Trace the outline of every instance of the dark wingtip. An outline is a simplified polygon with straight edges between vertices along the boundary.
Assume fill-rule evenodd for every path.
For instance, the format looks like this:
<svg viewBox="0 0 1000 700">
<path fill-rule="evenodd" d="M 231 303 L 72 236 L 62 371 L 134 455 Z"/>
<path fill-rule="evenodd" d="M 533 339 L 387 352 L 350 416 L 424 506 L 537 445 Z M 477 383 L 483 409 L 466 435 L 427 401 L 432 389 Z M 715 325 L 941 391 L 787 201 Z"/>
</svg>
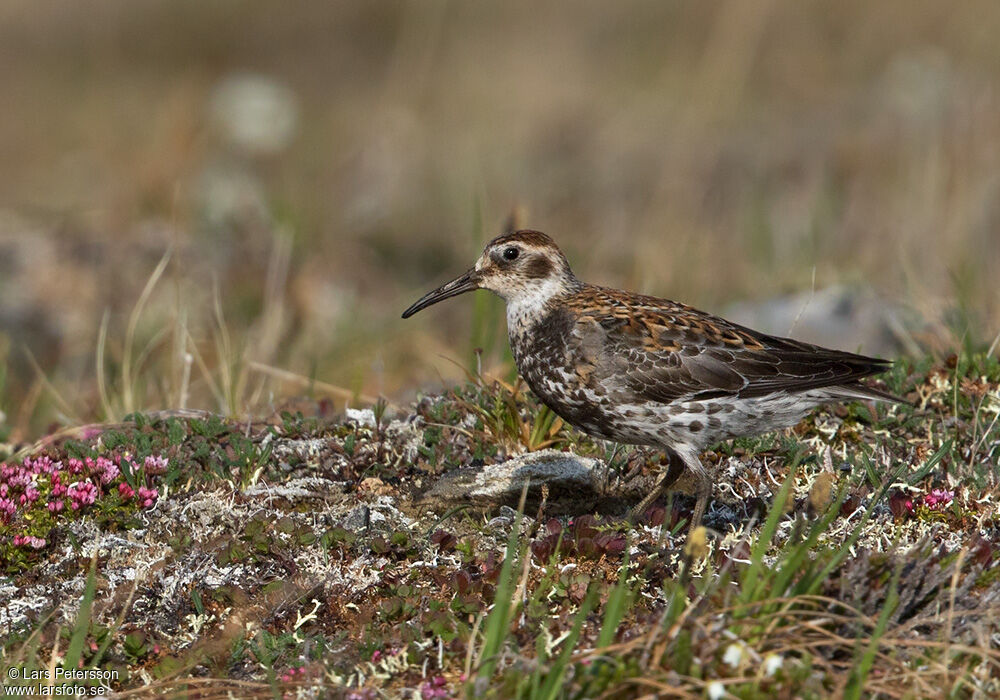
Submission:
<svg viewBox="0 0 1000 700">
<path fill-rule="evenodd" d="M 909 406 L 914 408 L 914 405 L 911 401 L 886 391 L 872 387 L 868 385 L 859 383 L 859 387 L 871 398 L 877 400 L 882 400 Z"/>
<path fill-rule="evenodd" d="M 871 399 L 891 402 L 914 407 L 914 404 L 906 399 L 884 390 L 873 387 L 861 381 L 857 381 L 854 386 L 862 390 Z M 894 360 L 862 356 L 857 356 L 867 363 L 864 376 L 869 376 L 881 374 L 891 369 L 894 364 Z"/>
</svg>

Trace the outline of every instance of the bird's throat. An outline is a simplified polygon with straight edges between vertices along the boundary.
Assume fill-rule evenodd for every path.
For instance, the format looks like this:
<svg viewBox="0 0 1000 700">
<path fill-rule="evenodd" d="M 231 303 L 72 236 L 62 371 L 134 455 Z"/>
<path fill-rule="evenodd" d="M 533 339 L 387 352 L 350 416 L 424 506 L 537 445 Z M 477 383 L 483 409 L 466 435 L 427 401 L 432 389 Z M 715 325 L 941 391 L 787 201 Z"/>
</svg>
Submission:
<svg viewBox="0 0 1000 700">
<path fill-rule="evenodd" d="M 528 333 L 531 329 L 544 321 L 561 298 L 572 292 L 575 280 L 558 277 L 554 277 L 543 280 L 535 280 L 518 288 L 513 289 L 505 296 L 508 327 L 511 337 Z"/>
</svg>

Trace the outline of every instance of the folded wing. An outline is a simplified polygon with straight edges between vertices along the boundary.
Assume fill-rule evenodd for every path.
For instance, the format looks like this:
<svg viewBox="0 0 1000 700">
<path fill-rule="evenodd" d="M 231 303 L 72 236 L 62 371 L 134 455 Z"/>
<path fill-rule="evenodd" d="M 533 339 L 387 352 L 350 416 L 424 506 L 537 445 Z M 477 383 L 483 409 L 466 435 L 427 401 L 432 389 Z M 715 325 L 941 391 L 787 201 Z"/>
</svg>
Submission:
<svg viewBox="0 0 1000 700">
<path fill-rule="evenodd" d="M 832 396 L 899 401 L 896 397 L 860 384 L 859 380 L 888 370 L 891 362 L 763 334 L 680 304 L 650 297 L 632 297 L 630 301 L 599 289 L 591 293 L 598 297 L 578 306 L 581 310 L 570 347 L 583 362 L 592 363 L 591 381 L 618 400 L 663 402 L 704 400 L 722 397 L 751 398 L 781 392 L 795 393 L 828 388 Z"/>
</svg>

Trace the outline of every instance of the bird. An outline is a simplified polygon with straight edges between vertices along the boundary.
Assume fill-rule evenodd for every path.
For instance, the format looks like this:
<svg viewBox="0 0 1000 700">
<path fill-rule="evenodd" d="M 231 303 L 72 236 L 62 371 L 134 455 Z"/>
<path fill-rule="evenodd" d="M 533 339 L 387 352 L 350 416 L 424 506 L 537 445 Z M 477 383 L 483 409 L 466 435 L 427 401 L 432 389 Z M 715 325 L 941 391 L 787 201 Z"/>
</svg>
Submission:
<svg viewBox="0 0 1000 700">
<path fill-rule="evenodd" d="M 518 372 L 540 401 L 566 422 L 594 438 L 663 450 L 669 463 L 649 494 L 631 512 L 639 515 L 686 471 L 694 476 L 696 501 L 688 526 L 691 532 L 700 525 L 713 490 L 713 478 L 699 456 L 712 445 L 732 438 L 759 435 L 796 425 L 812 408 L 828 403 L 856 400 L 905 402 L 900 398 L 860 381 L 888 370 L 892 362 L 762 333 L 675 301 L 588 284 L 575 276 L 565 255 L 548 235 L 531 229 L 507 232 L 491 240 L 470 270 L 422 296 L 401 314 L 405 319 L 438 302 L 477 289 L 490 290 L 505 300 L 509 342 Z"/>
</svg>

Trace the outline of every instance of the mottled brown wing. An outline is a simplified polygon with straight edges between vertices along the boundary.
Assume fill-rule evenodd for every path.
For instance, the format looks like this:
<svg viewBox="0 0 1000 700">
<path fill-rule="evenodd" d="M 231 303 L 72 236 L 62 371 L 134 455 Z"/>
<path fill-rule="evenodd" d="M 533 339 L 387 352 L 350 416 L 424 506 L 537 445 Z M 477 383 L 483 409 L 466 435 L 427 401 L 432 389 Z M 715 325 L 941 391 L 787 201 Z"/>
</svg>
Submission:
<svg viewBox="0 0 1000 700">
<path fill-rule="evenodd" d="M 854 386 L 859 379 L 887 370 L 889 362 L 762 334 L 685 306 L 649 297 L 633 297 L 633 303 L 614 296 L 601 305 L 593 305 L 578 317 L 573 344 L 582 360 L 593 365 L 591 383 L 620 399 L 668 402 L 679 400 L 701 400 L 726 396 L 749 398 L 781 391 L 797 392 L 826 387 Z"/>
</svg>

